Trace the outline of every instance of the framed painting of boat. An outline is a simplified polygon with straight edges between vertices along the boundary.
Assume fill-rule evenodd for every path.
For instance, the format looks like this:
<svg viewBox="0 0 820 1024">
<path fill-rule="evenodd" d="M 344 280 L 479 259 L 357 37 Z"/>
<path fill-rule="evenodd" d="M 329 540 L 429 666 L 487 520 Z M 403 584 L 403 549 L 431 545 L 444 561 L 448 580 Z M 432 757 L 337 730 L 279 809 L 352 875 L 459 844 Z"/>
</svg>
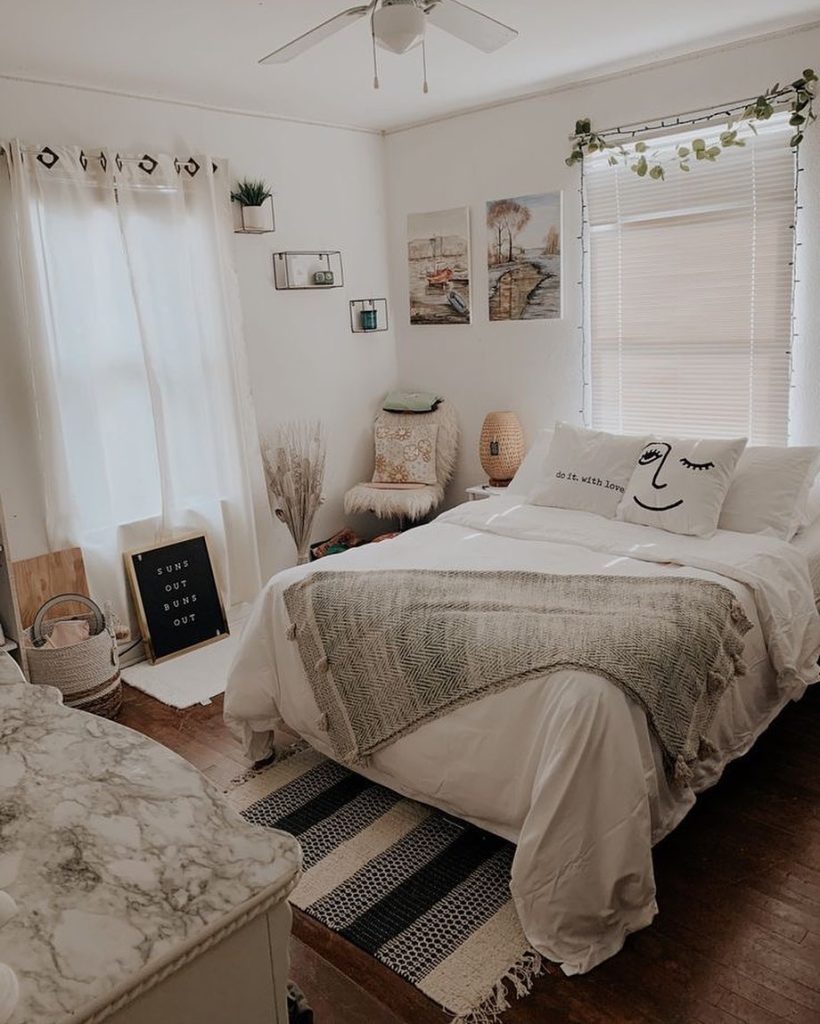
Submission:
<svg viewBox="0 0 820 1024">
<path fill-rule="evenodd" d="M 489 313 L 490 321 L 549 319 L 561 317 L 561 223 L 562 201 L 560 192 L 495 200 L 487 203 Z"/>
<path fill-rule="evenodd" d="M 469 324 L 471 319 L 470 264 L 470 234 L 469 207 L 465 207 L 426 213 L 408 215 L 408 263 L 411 325 Z"/>
</svg>

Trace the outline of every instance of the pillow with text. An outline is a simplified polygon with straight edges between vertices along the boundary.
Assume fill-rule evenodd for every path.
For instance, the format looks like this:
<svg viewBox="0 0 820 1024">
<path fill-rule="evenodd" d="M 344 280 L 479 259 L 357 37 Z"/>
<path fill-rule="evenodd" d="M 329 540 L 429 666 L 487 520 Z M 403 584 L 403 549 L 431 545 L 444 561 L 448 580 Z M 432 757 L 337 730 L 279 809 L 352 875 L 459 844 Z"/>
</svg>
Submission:
<svg viewBox="0 0 820 1024">
<path fill-rule="evenodd" d="M 529 504 L 587 511 L 609 518 L 613 518 L 624 493 L 637 459 L 648 438 L 612 434 L 558 422 L 544 465 L 543 480 L 527 498 Z"/>
</svg>

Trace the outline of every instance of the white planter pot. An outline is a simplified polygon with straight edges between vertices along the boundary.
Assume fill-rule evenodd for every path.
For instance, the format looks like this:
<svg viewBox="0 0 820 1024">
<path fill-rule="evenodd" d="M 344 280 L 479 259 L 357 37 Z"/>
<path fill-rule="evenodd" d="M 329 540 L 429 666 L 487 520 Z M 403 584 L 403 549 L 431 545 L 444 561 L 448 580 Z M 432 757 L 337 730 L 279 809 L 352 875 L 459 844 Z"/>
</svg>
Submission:
<svg viewBox="0 0 820 1024">
<path fill-rule="evenodd" d="M 242 221 L 244 230 L 254 232 L 268 232 L 273 230 L 272 209 L 270 202 L 268 201 L 260 206 L 242 206 Z"/>
</svg>

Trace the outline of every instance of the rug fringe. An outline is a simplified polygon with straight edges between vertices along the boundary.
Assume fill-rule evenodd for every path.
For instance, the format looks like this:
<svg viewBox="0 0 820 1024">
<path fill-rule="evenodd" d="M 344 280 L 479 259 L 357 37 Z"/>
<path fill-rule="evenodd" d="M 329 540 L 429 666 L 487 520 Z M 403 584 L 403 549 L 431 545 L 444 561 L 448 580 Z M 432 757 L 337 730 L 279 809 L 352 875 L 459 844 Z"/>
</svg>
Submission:
<svg viewBox="0 0 820 1024">
<path fill-rule="evenodd" d="M 521 998 L 529 994 L 536 978 L 542 974 L 544 969 L 544 959 L 535 949 L 529 949 L 522 956 L 503 976 L 493 987 L 491 991 L 477 1007 L 464 1014 L 460 1014 L 452 1018 L 450 1024 L 498 1024 L 503 1013 L 510 1008 L 508 983 L 513 987 L 515 997 Z"/>
<path fill-rule="evenodd" d="M 305 741 L 299 740 L 277 752 L 274 759 L 259 767 L 252 766 L 230 781 L 222 790 L 223 794 L 228 795 L 246 783 L 263 774 L 270 769 L 306 749 L 308 745 Z"/>
</svg>

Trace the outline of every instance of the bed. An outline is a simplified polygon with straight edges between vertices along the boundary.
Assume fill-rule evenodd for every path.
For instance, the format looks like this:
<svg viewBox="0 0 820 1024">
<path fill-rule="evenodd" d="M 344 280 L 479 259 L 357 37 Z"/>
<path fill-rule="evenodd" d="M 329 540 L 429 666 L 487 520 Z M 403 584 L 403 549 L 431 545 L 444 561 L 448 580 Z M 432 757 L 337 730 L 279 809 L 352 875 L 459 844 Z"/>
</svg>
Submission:
<svg viewBox="0 0 820 1024">
<path fill-rule="evenodd" d="M 226 693 L 224 718 L 254 761 L 270 756 L 280 731 L 298 734 L 324 755 L 334 756 L 291 629 L 283 597 L 290 586 L 312 573 L 410 569 L 515 570 L 543 573 L 643 577 L 674 576 L 717 582 L 733 592 L 752 626 L 745 639 L 746 674 L 737 677 L 723 695 L 708 734 L 711 745 L 685 786 L 670 781 L 644 711 L 611 682 L 588 671 L 563 670 L 532 678 L 457 708 L 381 749 L 356 769 L 370 779 L 517 843 L 510 887 L 525 935 L 533 947 L 571 974 L 586 972 L 619 950 L 628 934 L 649 925 L 657 911 L 651 849 L 688 813 L 698 793 L 717 782 L 727 763 L 744 754 L 788 702 L 799 698 L 817 678 L 820 626 L 808 563 L 820 567 L 820 529 L 800 545 L 761 535 L 720 531 L 709 539 L 677 535 L 584 512 L 526 505 L 515 494 L 457 506 L 431 523 L 397 538 L 279 574 L 268 583 L 248 619 Z"/>
</svg>

